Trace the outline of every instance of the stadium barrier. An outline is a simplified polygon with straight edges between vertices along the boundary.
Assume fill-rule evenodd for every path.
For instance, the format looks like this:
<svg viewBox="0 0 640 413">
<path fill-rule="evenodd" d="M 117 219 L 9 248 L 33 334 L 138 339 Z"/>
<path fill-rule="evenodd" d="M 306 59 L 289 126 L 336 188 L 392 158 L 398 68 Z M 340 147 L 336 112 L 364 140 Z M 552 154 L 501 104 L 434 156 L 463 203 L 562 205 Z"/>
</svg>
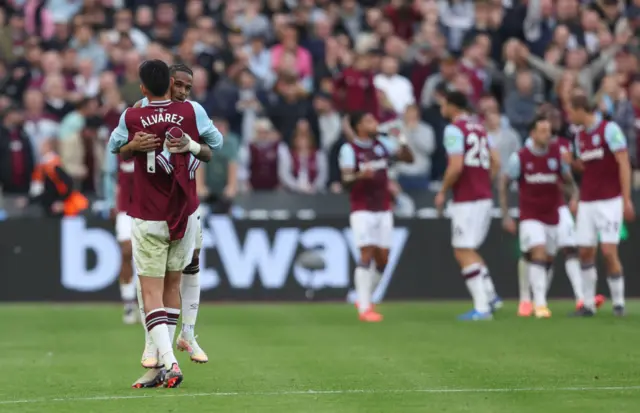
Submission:
<svg viewBox="0 0 640 413">
<path fill-rule="evenodd" d="M 210 216 L 204 219 L 201 265 L 202 295 L 204 301 L 249 300 L 253 301 L 338 300 L 353 299 L 351 276 L 357 251 L 352 243 L 347 219 L 235 221 L 225 216 Z M 28 220 L 17 219 L 0 222 L 0 301 L 119 301 L 117 278 L 121 262 L 118 244 L 113 236 L 113 223 L 95 219 L 71 218 L 60 221 L 44 219 Z M 452 254 L 450 244 L 450 222 L 445 219 L 397 220 L 389 266 L 375 294 L 376 300 L 435 299 L 460 299 L 468 296 Z M 487 262 L 499 293 L 511 299 L 517 296 L 517 260 L 519 256 L 517 238 L 501 231 L 499 220 L 494 220 L 482 252 Z M 629 238 L 621 246 L 621 256 L 627 275 L 627 295 L 640 297 L 640 282 L 635 275 L 640 269 L 640 259 L 633 234 L 640 230 L 640 224 L 634 223 L 628 227 Z M 314 248 L 326 261 L 325 269 L 313 272 L 296 265 L 297 254 Z M 571 297 L 570 286 L 565 276 L 562 260 L 558 259 L 551 295 L 555 297 Z M 599 291 L 607 292 L 604 275 L 601 271 Z"/>
</svg>

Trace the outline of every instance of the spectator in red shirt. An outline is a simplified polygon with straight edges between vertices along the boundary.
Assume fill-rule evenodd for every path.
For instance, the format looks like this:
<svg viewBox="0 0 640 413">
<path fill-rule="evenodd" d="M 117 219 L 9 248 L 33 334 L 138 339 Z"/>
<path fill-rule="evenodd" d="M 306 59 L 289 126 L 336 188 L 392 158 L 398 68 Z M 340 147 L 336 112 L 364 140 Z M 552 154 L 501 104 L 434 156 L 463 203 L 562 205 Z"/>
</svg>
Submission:
<svg viewBox="0 0 640 413">
<path fill-rule="evenodd" d="M 334 85 L 334 101 L 337 108 L 344 112 L 353 112 L 359 110 L 367 111 L 379 116 L 380 111 L 377 92 L 374 85 L 374 74 L 370 69 L 371 61 L 371 57 L 369 53 L 356 54 L 353 64 L 345 69 L 335 78 Z"/>
</svg>

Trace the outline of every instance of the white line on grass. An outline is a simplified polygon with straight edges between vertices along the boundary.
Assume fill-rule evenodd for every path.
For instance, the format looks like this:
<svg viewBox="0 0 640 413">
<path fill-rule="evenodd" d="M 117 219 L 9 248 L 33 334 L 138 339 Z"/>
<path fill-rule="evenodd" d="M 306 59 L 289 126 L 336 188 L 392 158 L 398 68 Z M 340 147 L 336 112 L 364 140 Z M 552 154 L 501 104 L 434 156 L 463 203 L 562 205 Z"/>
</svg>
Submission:
<svg viewBox="0 0 640 413">
<path fill-rule="evenodd" d="M 59 402 L 102 401 L 183 397 L 245 397 L 278 396 L 323 395 L 377 394 L 420 394 L 479 393 L 502 393 L 525 392 L 586 392 L 609 391 L 635 391 L 640 390 L 640 386 L 615 386 L 611 387 L 555 387 L 507 388 L 463 388 L 457 389 L 453 388 L 431 389 L 367 389 L 323 390 L 289 391 L 257 392 L 219 392 L 197 393 L 181 393 L 172 389 L 167 393 L 158 393 L 151 390 L 140 390 L 143 394 L 116 396 L 103 395 L 105 396 L 81 397 L 53 398 L 10 400 L 0 400 L 0 405 L 25 404 Z"/>
</svg>

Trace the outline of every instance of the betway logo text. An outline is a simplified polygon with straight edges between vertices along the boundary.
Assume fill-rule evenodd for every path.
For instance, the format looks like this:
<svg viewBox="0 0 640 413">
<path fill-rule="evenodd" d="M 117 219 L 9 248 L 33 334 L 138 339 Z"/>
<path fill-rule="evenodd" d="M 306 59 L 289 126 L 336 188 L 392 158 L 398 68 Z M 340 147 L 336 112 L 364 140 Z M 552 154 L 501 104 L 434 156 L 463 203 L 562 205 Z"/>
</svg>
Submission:
<svg viewBox="0 0 640 413">
<path fill-rule="evenodd" d="M 603 158 L 604 156 L 604 149 L 602 148 L 597 148 L 599 149 L 594 149 L 589 151 L 585 151 L 580 154 L 580 158 L 581 160 L 586 162 L 594 160 Z"/>
<path fill-rule="evenodd" d="M 536 173 L 534 174 L 525 174 L 525 182 L 532 184 L 541 184 L 556 183 L 558 179 L 557 174 L 553 173 L 546 174 L 544 173 Z"/>
<path fill-rule="evenodd" d="M 267 289 L 282 289 L 291 275 L 301 287 L 317 289 L 326 288 L 348 288 L 351 283 L 350 260 L 358 260 L 358 251 L 354 244 L 350 228 L 340 229 L 329 227 L 315 227 L 304 229 L 293 227 L 277 229 L 270 239 L 268 231 L 261 227 L 250 228 L 241 242 L 232 220 L 225 216 L 210 216 L 203 232 L 203 247 L 200 260 L 202 290 L 218 288 L 224 276 L 232 289 L 249 289 L 257 282 Z M 63 219 L 62 230 L 62 285 L 67 289 L 85 292 L 100 291 L 117 281 L 121 263 L 119 247 L 111 232 L 98 228 L 87 228 L 84 218 Z M 395 228 L 388 266 L 374 295 L 376 301 L 383 298 L 409 235 L 408 228 Z M 317 250 L 325 259 L 326 269 L 319 271 L 310 271 L 295 265 L 297 251 L 307 249 Z M 207 267 L 207 253 L 216 249 L 221 261 L 221 268 Z M 88 269 L 86 258 L 88 249 L 96 255 L 96 265 Z"/>
</svg>

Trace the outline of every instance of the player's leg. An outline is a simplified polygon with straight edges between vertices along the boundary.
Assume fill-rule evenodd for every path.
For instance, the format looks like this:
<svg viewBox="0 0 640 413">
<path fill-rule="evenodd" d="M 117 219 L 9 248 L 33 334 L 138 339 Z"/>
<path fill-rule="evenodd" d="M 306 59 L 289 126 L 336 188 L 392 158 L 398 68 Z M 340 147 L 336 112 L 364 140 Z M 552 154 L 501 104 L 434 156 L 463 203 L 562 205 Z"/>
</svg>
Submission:
<svg viewBox="0 0 640 413">
<path fill-rule="evenodd" d="M 598 226 L 600 238 L 600 247 L 604 260 L 607 273 L 607 279 L 612 301 L 614 314 L 622 317 L 625 313 L 625 287 L 622 264 L 619 258 L 618 247 L 620 239 L 620 229 L 623 221 L 622 212 L 623 208 L 621 198 L 618 198 L 610 200 L 598 202 Z"/>
<path fill-rule="evenodd" d="M 140 281 L 138 276 L 135 282 L 139 311 L 145 336 L 145 344 L 143 353 L 141 359 L 141 365 L 146 369 L 160 368 L 159 363 L 158 349 L 153 342 L 146 327 L 145 319 L 146 319 Z"/>
<path fill-rule="evenodd" d="M 116 236 L 121 248 L 121 269 L 119 279 L 120 292 L 124 307 L 123 322 L 126 324 L 135 324 L 138 320 L 138 315 L 136 312 L 136 287 L 133 281 L 132 252 L 131 240 L 132 218 L 125 213 L 121 212 L 116 215 Z"/>
<path fill-rule="evenodd" d="M 374 256 L 374 251 L 376 247 L 375 219 L 373 213 L 369 211 L 356 211 L 351 213 L 350 218 L 350 222 L 354 238 L 354 242 L 360 253 L 359 259 L 356 265 L 354 276 L 354 280 L 359 317 L 361 321 L 372 322 L 381 321 L 382 317 L 373 310 L 371 301 L 372 297 L 372 287 L 374 280 L 374 273 L 371 268 Z"/>
<path fill-rule="evenodd" d="M 530 283 L 528 273 L 528 263 L 530 259 L 527 252 L 522 252 L 518 262 L 518 274 L 519 296 L 518 316 L 525 317 L 531 316 L 533 312 L 533 308 Z"/>
<path fill-rule="evenodd" d="M 172 274 L 166 274 L 169 260 L 170 245 L 167 240 L 169 235 L 166 222 L 152 221 L 145 221 L 134 218 L 133 223 L 132 240 L 134 262 L 138 270 L 142 300 L 144 305 L 145 319 L 145 324 L 152 341 L 158 349 L 160 362 L 168 369 L 177 366 L 177 361 L 173 353 L 168 324 L 168 317 L 164 302 L 164 281 L 165 275 L 172 276 Z"/>
<path fill-rule="evenodd" d="M 542 318 L 550 316 L 547 303 L 547 283 L 548 279 L 547 270 L 549 259 L 547 252 L 547 236 L 544 223 L 534 220 L 524 220 L 519 223 L 520 244 L 528 259 L 527 266 L 527 273 L 533 294 L 534 310 L 536 317 Z"/>
<path fill-rule="evenodd" d="M 477 206 L 478 213 L 476 221 L 477 225 L 476 233 L 478 238 L 477 243 L 478 247 L 484 243 L 490 227 L 492 219 L 492 201 L 488 200 L 478 201 Z M 492 311 L 502 308 L 503 304 L 502 300 L 497 293 L 487 265 L 483 260 L 482 278 L 488 300 Z"/>
<path fill-rule="evenodd" d="M 460 316 L 461 320 L 484 320 L 492 318 L 491 309 L 484 280 L 484 271 L 486 267 L 482 258 L 476 251 L 484 240 L 483 234 L 479 234 L 480 228 L 477 221 L 484 219 L 475 202 L 466 202 L 464 203 L 454 203 L 451 208 L 452 238 L 452 246 L 454 250 L 454 256 L 460 267 L 462 275 L 473 301 L 474 309 Z"/>
<path fill-rule="evenodd" d="M 595 300 L 596 294 L 597 277 L 596 262 L 596 248 L 598 240 L 598 230 L 597 230 L 594 212 L 597 212 L 594 208 L 593 202 L 579 202 L 578 211 L 576 221 L 576 240 L 578 247 L 578 252 L 581 268 L 584 303 L 582 307 L 576 311 L 575 315 L 589 317 L 594 315 L 596 310 Z"/>
<path fill-rule="evenodd" d="M 371 290 L 372 297 L 385 272 L 389 256 L 389 250 L 393 242 L 394 226 L 394 220 L 392 211 L 377 212 L 378 227 L 377 225 L 377 244 L 378 248 L 374 251 L 374 260 L 372 268 L 373 268 L 374 277 Z"/>
<path fill-rule="evenodd" d="M 182 351 L 187 351 L 190 355 L 191 360 L 197 363 L 204 363 L 208 362 L 208 356 L 199 345 L 194 332 L 199 308 L 200 298 L 200 285 L 199 260 L 201 243 L 196 241 L 196 248 L 191 262 L 183 271 L 180 289 L 182 304 L 182 327 L 177 342 L 177 348 Z"/>
</svg>

